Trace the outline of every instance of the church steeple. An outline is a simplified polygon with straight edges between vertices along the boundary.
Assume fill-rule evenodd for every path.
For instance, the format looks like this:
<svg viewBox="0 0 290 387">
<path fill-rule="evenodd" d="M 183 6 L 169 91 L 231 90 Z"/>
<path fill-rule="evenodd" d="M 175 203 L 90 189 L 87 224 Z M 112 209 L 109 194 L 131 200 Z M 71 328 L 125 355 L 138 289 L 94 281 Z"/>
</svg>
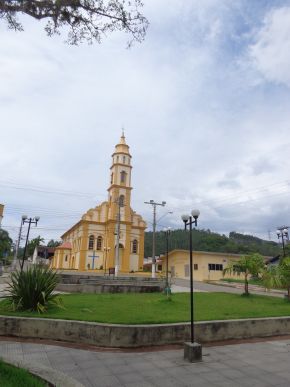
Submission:
<svg viewBox="0 0 290 387">
<path fill-rule="evenodd" d="M 118 144 L 115 147 L 115 151 L 112 156 L 113 156 L 114 159 L 114 155 L 128 155 L 131 159 L 131 156 L 129 152 L 129 147 L 126 143 L 125 135 L 124 134 L 124 130 L 122 130 L 122 134 Z M 117 161 L 117 157 L 115 161 L 116 162 L 119 162 L 121 163 L 122 159 L 118 158 L 118 161 Z M 122 163 L 125 164 L 125 162 Z M 114 160 L 113 161 L 114 163 Z"/>
<path fill-rule="evenodd" d="M 109 202 L 117 202 L 120 198 L 125 208 L 123 212 L 126 218 L 130 216 L 130 200 L 132 187 L 131 184 L 131 172 L 132 168 L 131 163 L 131 157 L 129 147 L 126 142 L 124 131 L 122 131 L 121 137 L 119 141 L 115 147 L 114 153 L 112 155 L 111 175 L 110 186 L 108 190 L 109 194 Z M 115 216 L 115 208 L 112 212 L 112 216 Z"/>
</svg>

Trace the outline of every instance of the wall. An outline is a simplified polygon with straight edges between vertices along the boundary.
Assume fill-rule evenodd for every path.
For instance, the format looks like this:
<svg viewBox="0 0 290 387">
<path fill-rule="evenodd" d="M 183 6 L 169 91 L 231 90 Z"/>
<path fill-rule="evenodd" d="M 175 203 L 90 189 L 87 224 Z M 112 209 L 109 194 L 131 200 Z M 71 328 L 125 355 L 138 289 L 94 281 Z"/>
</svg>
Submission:
<svg viewBox="0 0 290 387">
<path fill-rule="evenodd" d="M 181 343 L 190 339 L 190 323 L 143 325 L 129 325 L 107 324 L 62 320 L 0 316 L 0 335 L 28 338 L 37 338 L 58 340 L 72 342 L 83 343 L 107 347 L 135 347 Z M 290 334 L 290 317 L 281 317 L 279 318 L 270 318 L 201 322 L 195 323 L 195 330 L 196 340 L 202 343 L 219 341 L 223 341 L 231 339 L 245 339 L 259 337 L 265 337 Z"/>
<path fill-rule="evenodd" d="M 226 268 L 231 261 L 240 259 L 240 255 L 205 252 L 193 252 L 193 264 L 198 264 L 198 269 L 193 271 L 194 280 L 201 281 L 214 280 L 218 280 L 223 278 L 223 274 L 222 270 L 214 270 L 208 271 L 208 264 L 216 264 L 223 265 L 223 269 Z M 188 273 L 185 273 L 185 265 L 189 265 L 189 251 L 183 250 L 175 250 L 169 253 L 169 272 L 174 266 L 175 277 L 180 278 L 189 279 L 189 275 L 190 271 L 188 269 Z M 237 275 L 233 275 L 227 274 L 226 277 L 239 278 Z M 166 262 L 164 259 L 163 264 L 163 268 L 166 268 Z M 184 274 L 188 274 L 187 276 Z"/>
</svg>

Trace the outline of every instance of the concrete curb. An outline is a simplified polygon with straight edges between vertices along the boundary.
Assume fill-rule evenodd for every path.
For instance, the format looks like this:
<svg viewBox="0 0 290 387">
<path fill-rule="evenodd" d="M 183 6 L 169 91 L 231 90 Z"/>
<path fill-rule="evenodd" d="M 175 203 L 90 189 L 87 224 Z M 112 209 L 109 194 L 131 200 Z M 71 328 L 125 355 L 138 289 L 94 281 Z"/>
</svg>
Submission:
<svg viewBox="0 0 290 387">
<path fill-rule="evenodd" d="M 13 358 L 9 356 L 1 355 L 1 359 L 5 362 L 19 368 L 22 368 L 27 370 L 32 374 L 51 384 L 52 386 L 57 387 L 84 387 L 82 384 L 61 372 L 45 366 L 36 363 L 32 364 L 22 360 L 18 360 L 17 358 Z"/>
<path fill-rule="evenodd" d="M 0 336 L 7 336 L 27 338 L 36 338 L 56 340 L 65 342 L 88 344 L 101 347 L 132 348 L 172 344 L 179 344 L 189 340 L 190 336 L 190 323 L 159 324 L 145 325 L 132 325 L 110 324 L 68 320 L 36 318 L 0 316 Z M 244 319 L 234 320 L 220 320 L 195 323 L 195 335 L 197 340 L 202 343 L 240 339 L 289 335 L 290 333 L 290 317 L 273 317 L 269 318 Z"/>
</svg>

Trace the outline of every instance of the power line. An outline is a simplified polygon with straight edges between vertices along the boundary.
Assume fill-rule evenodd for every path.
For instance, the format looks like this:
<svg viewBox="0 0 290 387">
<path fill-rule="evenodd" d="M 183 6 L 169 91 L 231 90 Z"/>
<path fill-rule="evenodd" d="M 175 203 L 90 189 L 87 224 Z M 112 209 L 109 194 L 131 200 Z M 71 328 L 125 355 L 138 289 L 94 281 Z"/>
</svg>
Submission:
<svg viewBox="0 0 290 387">
<path fill-rule="evenodd" d="M 88 198 L 97 196 L 102 197 L 104 197 L 104 194 L 101 194 L 82 192 L 63 190 L 53 190 L 49 188 L 44 187 L 27 185 L 23 185 L 16 183 L 0 180 L 0 186 L 13 189 L 22 190 L 34 191 L 36 192 L 50 194 L 63 195 L 81 197 Z"/>
</svg>

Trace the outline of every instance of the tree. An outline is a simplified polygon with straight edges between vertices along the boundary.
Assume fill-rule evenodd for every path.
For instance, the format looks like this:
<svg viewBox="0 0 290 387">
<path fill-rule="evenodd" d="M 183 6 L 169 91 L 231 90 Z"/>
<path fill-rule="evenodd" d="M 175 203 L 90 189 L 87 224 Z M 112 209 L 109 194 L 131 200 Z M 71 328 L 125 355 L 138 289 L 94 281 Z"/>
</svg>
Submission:
<svg viewBox="0 0 290 387">
<path fill-rule="evenodd" d="M 47 247 L 57 247 L 61 245 L 61 242 L 60 241 L 56 241 L 52 239 L 47 243 Z"/>
<path fill-rule="evenodd" d="M 290 300 L 290 257 L 286 257 L 280 261 L 278 265 L 270 265 L 265 272 L 263 278 L 263 282 L 266 288 L 270 289 L 271 288 L 279 288 L 286 289 L 287 291 L 287 297 L 289 302 Z"/>
<path fill-rule="evenodd" d="M 232 261 L 223 271 L 223 276 L 227 273 L 231 274 L 233 273 L 239 275 L 244 274 L 244 285 L 245 295 L 249 296 L 249 291 L 248 284 L 249 276 L 259 277 L 263 272 L 265 265 L 263 257 L 260 254 L 256 253 L 255 254 L 242 256 L 238 261 Z"/>
<path fill-rule="evenodd" d="M 43 244 L 44 240 L 41 236 L 37 236 L 39 237 L 30 240 L 27 245 L 27 252 L 28 256 L 32 256 L 36 247 L 38 247 L 42 242 Z"/>
<path fill-rule="evenodd" d="M 2 229 L 0 229 L 0 259 L 4 258 L 5 257 L 10 253 L 12 246 L 12 240 L 9 236 L 8 232 Z"/>
<path fill-rule="evenodd" d="M 0 0 L 0 18 L 6 21 L 9 28 L 18 31 L 23 31 L 23 27 L 18 18 L 19 15 L 24 14 L 38 20 L 47 20 L 45 30 L 49 36 L 56 34 L 60 34 L 60 30 L 67 29 L 67 43 L 75 45 L 86 41 L 90 43 L 96 41 L 100 43 L 103 37 L 114 31 L 123 31 L 130 35 L 129 42 L 129 46 L 134 40 L 140 42 L 144 39 L 148 25 L 148 21 L 139 11 L 143 6 L 142 0 Z"/>
</svg>

